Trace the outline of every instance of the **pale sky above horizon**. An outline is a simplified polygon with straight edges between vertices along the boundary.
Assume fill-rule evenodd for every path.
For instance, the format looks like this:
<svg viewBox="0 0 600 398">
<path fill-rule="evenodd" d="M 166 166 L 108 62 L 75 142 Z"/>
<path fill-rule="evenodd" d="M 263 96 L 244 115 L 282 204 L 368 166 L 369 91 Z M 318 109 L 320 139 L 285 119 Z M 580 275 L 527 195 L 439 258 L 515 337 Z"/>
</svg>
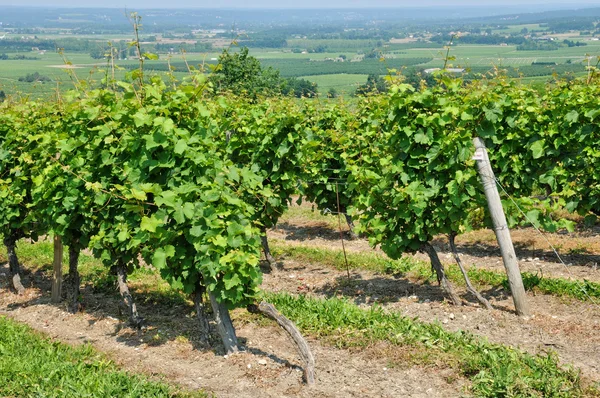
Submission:
<svg viewBox="0 0 600 398">
<path fill-rule="evenodd" d="M 331 0 L 327 1 L 317 0 L 292 1 L 288 0 L 255 0 L 251 1 L 237 0 L 172 0 L 168 1 L 162 0 L 105 0 L 101 2 L 94 1 L 60 0 L 0 0 L 0 6 L 68 7 L 135 8 L 140 9 L 155 8 L 271 8 L 382 8 L 419 7 L 444 6 L 448 7 L 457 6 L 472 6 L 483 7 L 488 6 L 496 8 L 507 6 L 544 5 L 544 9 L 557 7 L 561 9 L 570 8 L 600 6 L 599 0 L 577 0 L 572 2 L 568 1 L 550 0 L 458 0 L 451 1 L 445 0 L 421 0 L 417 1 L 411 0 Z"/>
</svg>

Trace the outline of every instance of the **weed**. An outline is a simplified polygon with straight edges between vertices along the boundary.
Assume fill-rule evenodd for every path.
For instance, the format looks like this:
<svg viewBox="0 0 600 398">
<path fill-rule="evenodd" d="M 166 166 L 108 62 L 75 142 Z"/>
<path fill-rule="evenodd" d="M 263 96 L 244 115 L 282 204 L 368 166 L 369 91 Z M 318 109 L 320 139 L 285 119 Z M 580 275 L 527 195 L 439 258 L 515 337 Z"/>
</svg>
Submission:
<svg viewBox="0 0 600 398">
<path fill-rule="evenodd" d="M 409 256 L 394 260 L 375 253 L 348 253 L 348 259 L 351 269 L 361 269 L 396 275 L 403 275 L 426 282 L 434 280 L 429 263 Z M 545 294 L 570 297 L 584 301 L 593 298 L 600 298 L 600 283 L 586 281 L 574 281 L 561 278 L 548 278 L 527 272 L 522 272 L 523 284 L 527 290 L 533 290 Z M 342 252 L 338 250 L 287 245 L 277 242 L 273 243 L 273 252 L 278 255 L 287 256 L 302 261 L 310 261 L 340 269 L 344 269 L 345 265 Z M 472 267 L 468 270 L 468 275 L 472 282 L 480 286 L 502 287 L 509 291 L 508 279 L 504 273 Z M 460 285 L 464 285 L 464 281 L 458 266 L 453 264 L 446 267 L 447 276 L 453 282 Z"/>
<path fill-rule="evenodd" d="M 174 388 L 164 383 L 151 381 L 143 376 L 131 374 L 120 370 L 111 362 L 88 345 L 73 347 L 52 341 L 33 331 L 28 327 L 17 323 L 5 317 L 0 317 L 0 351 L 2 358 L 0 362 L 0 396 L 79 397 L 83 396 L 94 397 L 126 396 L 131 397 L 171 397 L 175 396 L 188 397 L 207 397 L 203 392 L 191 393 L 179 392 Z"/>
<path fill-rule="evenodd" d="M 457 367 L 459 372 L 472 382 L 471 391 L 474 395 L 481 397 L 570 397 L 585 396 L 586 392 L 582 390 L 578 372 L 569 367 L 561 367 L 555 354 L 545 356 L 528 354 L 514 348 L 490 343 L 483 339 L 466 332 L 450 332 L 443 329 L 441 325 L 422 323 L 404 317 L 396 313 L 387 313 L 383 309 L 375 307 L 365 310 L 343 299 L 334 298 L 326 300 L 280 293 L 267 295 L 267 299 L 275 305 L 285 315 L 294 321 L 303 331 L 319 337 L 328 338 L 340 347 L 366 346 L 378 341 L 384 341 L 395 345 L 413 347 L 417 352 L 424 352 L 429 355 L 423 356 L 413 354 L 413 358 L 421 357 L 422 361 L 431 363 L 437 355 L 445 357 L 444 363 Z"/>
</svg>

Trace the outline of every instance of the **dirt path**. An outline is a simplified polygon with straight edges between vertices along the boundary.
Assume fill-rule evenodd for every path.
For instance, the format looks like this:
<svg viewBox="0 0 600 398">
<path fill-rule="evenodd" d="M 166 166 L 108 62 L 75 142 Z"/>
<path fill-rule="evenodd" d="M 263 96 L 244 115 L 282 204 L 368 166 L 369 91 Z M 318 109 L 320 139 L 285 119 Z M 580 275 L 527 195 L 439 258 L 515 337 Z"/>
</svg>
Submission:
<svg viewBox="0 0 600 398">
<path fill-rule="evenodd" d="M 92 291 L 88 286 L 83 291 L 84 313 L 72 315 L 49 303 L 49 282 L 27 274 L 27 279 L 42 289 L 28 287 L 25 296 L 19 297 L 7 291 L 8 282 L 5 277 L 0 278 L 0 315 L 6 315 L 54 338 L 75 345 L 88 342 L 127 369 L 166 379 L 190 389 L 204 389 L 220 397 L 421 397 L 456 397 L 462 394 L 463 382 L 455 377 L 416 367 L 404 369 L 396 367 L 389 368 L 386 359 L 379 357 L 369 350 L 353 352 L 334 348 L 314 340 L 309 341 L 316 358 L 317 385 L 310 388 L 303 385 L 299 359 L 295 347 L 281 329 L 267 321 L 256 322 L 245 310 L 236 310 L 233 315 L 239 337 L 245 348 L 245 352 L 227 357 L 200 345 L 194 338 L 198 332 L 191 305 L 162 303 L 153 300 L 141 301 L 142 296 L 138 294 L 140 314 L 146 315 L 149 325 L 141 334 L 122 326 L 117 309 L 118 297 Z M 7 272 L 5 263 L 0 269 L 0 274 Z"/>
</svg>

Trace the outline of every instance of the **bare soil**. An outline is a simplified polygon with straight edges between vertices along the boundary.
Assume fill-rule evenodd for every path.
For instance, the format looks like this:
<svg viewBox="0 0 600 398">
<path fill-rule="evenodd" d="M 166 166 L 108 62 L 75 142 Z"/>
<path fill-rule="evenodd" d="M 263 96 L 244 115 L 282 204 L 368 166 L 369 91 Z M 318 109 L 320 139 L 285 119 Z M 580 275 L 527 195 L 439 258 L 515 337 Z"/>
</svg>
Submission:
<svg viewBox="0 0 600 398">
<path fill-rule="evenodd" d="M 220 397 L 452 397 L 463 395 L 468 383 L 450 371 L 410 365 L 396 366 L 401 358 L 397 348 L 383 343 L 363 349 L 344 350 L 333 347 L 330 341 L 308 340 L 316 358 L 317 385 L 309 389 L 302 382 L 301 364 L 295 347 L 284 332 L 273 323 L 241 310 L 234 311 L 233 318 L 245 352 L 227 357 L 222 356 L 218 339 L 214 335 L 211 348 L 202 345 L 197 338 L 199 331 L 191 302 L 175 303 L 159 296 L 146 296 L 132 288 L 141 315 L 146 317 L 148 327 L 140 332 L 127 328 L 119 311 L 117 292 L 95 291 L 88 285 L 83 290 L 83 312 L 75 315 L 64 312 L 64 306 L 49 303 L 50 281 L 41 273 L 25 273 L 26 295 L 17 296 L 8 290 L 7 265 L 3 263 L 0 267 L 0 315 L 7 315 L 59 340 L 72 344 L 90 343 L 128 370 L 140 372 L 181 385 L 182 389 L 204 389 Z M 504 291 L 492 289 L 481 293 L 493 304 L 493 311 L 482 309 L 465 291 L 460 291 L 465 304 L 457 308 L 446 301 L 439 287 L 401 277 L 356 270 L 348 280 L 345 272 L 314 264 L 300 263 L 284 257 L 281 267 L 264 276 L 264 290 L 283 291 L 320 297 L 347 296 L 360 306 L 368 307 L 376 303 L 387 309 L 428 322 L 439 322 L 449 330 L 466 330 L 495 342 L 518 347 L 533 353 L 556 352 L 563 363 L 579 367 L 587 380 L 600 380 L 600 307 L 592 303 L 543 295 L 528 297 L 533 316 L 525 320 L 514 314 L 512 301 Z M 531 230 L 512 231 L 522 269 L 550 276 L 599 281 L 600 238 L 595 233 L 557 234 L 547 236 L 564 254 L 565 266 L 557 260 L 544 238 Z M 288 244 L 341 249 L 339 235 L 330 222 L 300 218 L 287 220 L 269 233 L 270 239 L 282 239 Z M 494 269 L 504 269 L 491 232 L 479 231 L 461 236 L 456 243 L 466 265 Z M 366 240 L 345 241 L 346 250 L 358 252 L 381 251 L 370 248 Z M 441 238 L 434 242 L 444 262 L 451 263 L 446 240 Z"/>
<path fill-rule="evenodd" d="M 487 337 L 490 341 L 517 347 L 532 353 L 556 352 L 562 362 L 582 369 L 583 375 L 594 380 L 600 380 L 600 307 L 597 299 L 593 302 L 582 302 L 574 299 L 544 295 L 527 295 L 533 317 L 525 320 L 515 314 L 512 298 L 499 288 L 481 292 L 491 303 L 494 309 L 486 312 L 465 290 L 458 287 L 465 305 L 456 307 L 446 301 L 439 287 L 400 277 L 353 269 L 349 280 L 345 272 L 315 264 L 300 264 L 292 259 L 284 259 L 282 264 L 284 271 L 265 276 L 264 284 L 268 290 L 282 290 L 327 297 L 338 295 L 353 297 L 356 304 L 366 306 L 376 303 L 394 311 L 429 322 L 441 322 L 448 330 L 464 330 Z M 511 231 L 521 270 L 551 277 L 600 282 L 600 236 L 594 231 L 542 235 L 533 229 L 520 229 Z M 287 244 L 343 250 L 339 232 L 331 228 L 331 222 L 300 219 L 289 221 L 268 233 L 271 239 L 283 240 Z M 464 264 L 468 266 L 505 272 L 493 231 L 472 231 L 456 238 L 457 247 Z M 378 248 L 371 248 L 365 239 L 348 240 L 349 236 L 345 231 L 344 247 L 349 252 L 372 252 L 383 254 Z M 446 237 L 440 237 L 433 242 L 444 264 L 454 263 Z M 428 256 L 417 252 L 416 257 L 428 261 Z M 558 251 L 559 259 L 550 244 Z"/>
<path fill-rule="evenodd" d="M 536 273 L 541 276 L 600 282 L 600 228 L 570 233 L 541 233 L 532 228 L 510 230 L 521 271 Z M 275 229 L 269 231 L 269 238 L 283 240 L 290 244 L 299 244 L 308 246 L 342 250 L 342 244 L 339 230 L 335 228 L 337 221 L 333 216 L 326 220 L 317 220 L 298 217 L 279 223 Z M 457 236 L 456 241 L 457 247 L 464 265 L 481 268 L 505 271 L 493 231 L 489 230 L 477 230 Z M 366 239 L 350 240 L 347 227 L 342 220 L 342 228 L 345 250 L 353 252 L 375 252 L 383 254 L 379 248 L 372 248 Z M 435 239 L 433 243 L 443 262 L 450 263 L 454 261 L 451 254 L 447 238 L 442 236 Z M 312 204 L 304 203 L 298 206 L 294 203 L 291 207 L 302 208 L 309 212 Z M 426 255 L 419 258 L 427 259 Z"/>
<path fill-rule="evenodd" d="M 95 291 L 88 285 L 83 290 L 84 312 L 73 315 L 65 311 L 64 305 L 52 305 L 49 297 L 50 283 L 42 275 L 26 273 L 24 280 L 35 287 L 28 287 L 24 296 L 17 296 L 8 290 L 7 264 L 1 264 L 0 269 L 0 303 L 0 315 L 6 315 L 58 340 L 74 345 L 89 343 L 128 370 L 142 373 L 180 385 L 182 389 L 203 389 L 220 397 L 453 397 L 463 394 L 465 382 L 450 371 L 433 373 L 430 368 L 389 366 L 389 356 L 380 354 L 391 348 L 384 344 L 361 351 L 338 349 L 313 339 L 308 340 L 316 360 L 316 387 L 306 387 L 302 380 L 301 364 L 295 347 L 286 334 L 272 322 L 250 315 L 244 310 L 236 310 L 233 314 L 238 336 L 244 347 L 244 352 L 224 357 L 218 339 L 213 335 L 213 349 L 201 345 L 195 337 L 199 332 L 191 303 L 174 305 L 158 300 L 143 301 L 137 294 L 139 313 L 147 318 L 148 328 L 139 332 L 125 326 L 118 310 L 119 296 Z"/>
</svg>

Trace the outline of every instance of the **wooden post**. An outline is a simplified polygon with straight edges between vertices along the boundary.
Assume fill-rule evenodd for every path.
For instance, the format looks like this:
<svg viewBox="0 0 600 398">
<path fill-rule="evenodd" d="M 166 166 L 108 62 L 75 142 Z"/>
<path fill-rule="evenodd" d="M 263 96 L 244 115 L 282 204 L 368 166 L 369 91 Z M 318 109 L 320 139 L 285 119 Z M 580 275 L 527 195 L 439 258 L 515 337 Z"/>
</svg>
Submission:
<svg viewBox="0 0 600 398">
<path fill-rule="evenodd" d="M 54 256 L 53 267 L 54 271 L 52 283 L 52 288 L 51 301 L 54 303 L 59 303 L 61 299 L 62 291 L 62 269 L 63 247 L 62 242 L 60 236 L 54 235 Z"/>
<path fill-rule="evenodd" d="M 476 137 L 473 140 L 476 150 L 474 158 L 477 160 L 477 167 L 484 189 L 491 218 L 492 218 L 494 229 L 501 252 L 509 283 L 510 288 L 517 314 L 523 316 L 529 315 L 529 308 L 526 299 L 525 291 L 516 255 L 501 202 L 499 193 L 496 184 L 495 176 L 491 167 L 485 145 L 481 138 Z"/>
</svg>

